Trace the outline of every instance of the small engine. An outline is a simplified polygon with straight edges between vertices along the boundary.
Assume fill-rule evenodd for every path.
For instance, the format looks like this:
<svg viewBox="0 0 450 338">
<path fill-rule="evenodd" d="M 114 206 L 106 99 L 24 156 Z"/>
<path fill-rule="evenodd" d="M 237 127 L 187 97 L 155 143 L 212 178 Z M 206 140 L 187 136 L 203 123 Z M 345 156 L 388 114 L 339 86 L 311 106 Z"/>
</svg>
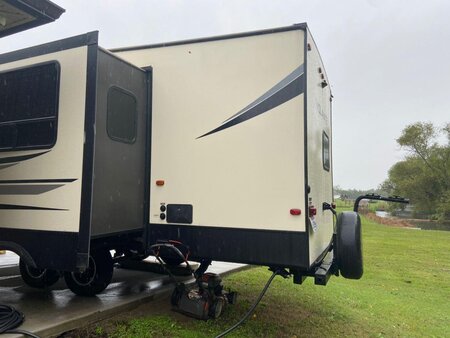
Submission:
<svg viewBox="0 0 450 338">
<path fill-rule="evenodd" d="M 176 310 L 192 317 L 204 320 L 218 318 L 227 304 L 234 304 L 236 299 L 236 292 L 224 292 L 221 278 L 218 274 L 210 273 L 204 273 L 196 278 L 197 288 L 189 289 L 182 283 L 178 284 L 172 294 L 171 301 Z"/>
</svg>

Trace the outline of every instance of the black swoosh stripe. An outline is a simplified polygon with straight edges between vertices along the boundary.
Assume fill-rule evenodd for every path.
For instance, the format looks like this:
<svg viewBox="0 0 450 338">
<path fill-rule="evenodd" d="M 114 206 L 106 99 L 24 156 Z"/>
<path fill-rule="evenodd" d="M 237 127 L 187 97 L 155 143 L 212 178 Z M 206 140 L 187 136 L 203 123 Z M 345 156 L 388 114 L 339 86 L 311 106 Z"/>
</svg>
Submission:
<svg viewBox="0 0 450 338">
<path fill-rule="evenodd" d="M 241 110 L 223 122 L 224 123 L 230 120 L 246 111 L 267 99 L 275 93 L 281 90 L 285 87 L 291 82 L 304 73 L 304 65 L 302 64 L 297 68 L 290 74 L 278 83 L 268 91 L 262 95 L 257 99 Z"/>
<path fill-rule="evenodd" d="M 241 123 L 264 113 L 282 104 L 303 93 L 305 88 L 304 71 L 304 66 L 301 65 L 273 87 L 257 99 L 240 111 L 229 118 L 220 126 L 201 136 L 197 137 L 197 139 L 207 136 L 226 129 Z"/>
<path fill-rule="evenodd" d="M 0 164 L 9 163 L 18 162 L 30 159 L 44 154 L 49 152 L 50 151 L 46 151 L 44 152 L 27 155 L 20 156 L 8 157 L 0 158 Z"/>
<path fill-rule="evenodd" d="M 11 184 L 30 183 L 70 183 L 75 181 L 78 179 L 28 179 L 24 180 L 0 180 L 0 184 Z"/>
<path fill-rule="evenodd" d="M 0 210 L 36 210 L 55 211 L 68 211 L 68 209 L 49 208 L 43 207 L 30 206 L 22 205 L 14 205 L 4 204 L 0 204 Z"/>
<path fill-rule="evenodd" d="M 2 184 L 0 186 L 0 195 L 37 195 L 48 192 L 61 187 L 65 185 L 61 184 L 53 184 L 37 185 L 33 184 L 33 185 L 26 184 L 22 185 L 22 184 L 18 185 Z"/>
</svg>

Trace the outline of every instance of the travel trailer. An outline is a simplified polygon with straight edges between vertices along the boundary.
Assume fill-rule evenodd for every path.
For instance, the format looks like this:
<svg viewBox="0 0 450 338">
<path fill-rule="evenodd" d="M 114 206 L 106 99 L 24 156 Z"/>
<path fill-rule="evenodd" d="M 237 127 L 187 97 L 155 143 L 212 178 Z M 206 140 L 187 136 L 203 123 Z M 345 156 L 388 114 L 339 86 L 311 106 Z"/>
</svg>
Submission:
<svg viewBox="0 0 450 338">
<path fill-rule="evenodd" d="M 0 55 L 0 247 L 20 254 L 22 276 L 31 286 L 48 286 L 64 272 L 67 285 L 77 294 L 92 295 L 102 291 L 112 279 L 113 260 L 109 252 L 141 258 L 153 253 L 154 243 L 177 243 L 193 261 L 216 260 L 253 264 L 288 269 L 298 284 L 307 276 L 313 276 L 318 284 L 326 284 L 330 275 L 339 273 L 348 278 L 360 278 L 363 273 L 359 215 L 354 212 L 341 213 L 334 222 L 332 182 L 332 125 L 330 84 L 317 48 L 306 24 L 195 40 L 109 50 L 98 47 L 98 36 L 95 32 L 27 49 Z M 167 254 L 166 263 L 177 264 L 183 261 Z"/>
</svg>

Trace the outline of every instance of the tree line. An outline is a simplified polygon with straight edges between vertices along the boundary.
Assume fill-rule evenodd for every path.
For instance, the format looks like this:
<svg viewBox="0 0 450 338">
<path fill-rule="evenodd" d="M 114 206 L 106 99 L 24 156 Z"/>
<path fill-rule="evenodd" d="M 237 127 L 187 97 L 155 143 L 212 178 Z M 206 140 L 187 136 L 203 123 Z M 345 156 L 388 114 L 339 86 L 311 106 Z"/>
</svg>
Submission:
<svg viewBox="0 0 450 338">
<path fill-rule="evenodd" d="M 393 165 L 388 172 L 388 178 L 376 189 L 365 190 L 349 189 L 344 189 L 338 186 L 333 187 L 335 195 L 339 195 L 342 200 L 353 200 L 361 195 L 373 193 L 386 196 L 401 196 L 409 199 L 414 209 L 415 213 L 428 215 L 430 219 L 450 220 L 450 122 L 440 128 L 430 123 L 418 122 L 407 126 L 402 131 L 400 137 L 396 140 L 400 147 L 407 151 L 407 157 Z M 405 206 L 394 203 L 390 205 L 392 209 Z"/>
<path fill-rule="evenodd" d="M 380 188 L 378 189 L 359 190 L 357 189 L 346 189 L 342 188 L 339 186 L 334 186 L 334 194 L 339 196 L 339 199 L 344 200 L 354 200 L 358 197 L 362 195 L 371 194 L 385 195 L 388 193 Z"/>
<path fill-rule="evenodd" d="M 398 195 L 409 198 L 416 212 L 428 214 L 431 218 L 443 220 L 450 220 L 450 122 L 443 127 L 438 127 L 430 123 L 417 122 L 404 128 L 400 136 L 396 141 L 408 154 L 405 159 L 393 165 L 388 172 L 388 179 L 381 184 L 379 188 L 391 195 Z"/>
</svg>

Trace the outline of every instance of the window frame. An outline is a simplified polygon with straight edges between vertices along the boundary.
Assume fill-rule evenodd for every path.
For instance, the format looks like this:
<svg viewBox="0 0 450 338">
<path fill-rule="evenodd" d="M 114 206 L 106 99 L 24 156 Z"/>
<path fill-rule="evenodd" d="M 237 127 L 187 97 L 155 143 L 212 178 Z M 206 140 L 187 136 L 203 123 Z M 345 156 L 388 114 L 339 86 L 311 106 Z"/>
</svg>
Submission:
<svg viewBox="0 0 450 338">
<path fill-rule="evenodd" d="M 47 144 L 35 145 L 17 146 L 17 145 L 10 147 L 0 148 L 0 152 L 5 152 L 26 150 L 45 149 L 49 149 L 53 148 L 56 144 L 58 139 L 59 105 L 60 94 L 61 76 L 61 67 L 60 63 L 56 60 L 50 60 L 48 61 L 42 62 L 11 69 L 0 71 L 0 75 L 33 68 L 48 65 L 54 65 L 56 72 L 56 78 L 54 83 L 55 89 L 54 112 L 54 116 L 50 117 L 44 117 L 24 119 L 13 121 L 0 122 L 0 127 L 7 126 L 13 126 L 35 122 L 44 121 L 51 121 L 55 124 L 54 128 L 54 136 L 51 143 Z"/>
<path fill-rule="evenodd" d="M 138 111 L 138 101 L 136 97 L 133 93 L 122 88 L 116 85 L 114 85 L 109 87 L 107 93 L 106 116 L 106 131 L 108 136 L 111 140 L 127 144 L 133 144 L 136 142 L 137 138 Z M 133 139 L 126 139 L 112 135 L 109 129 L 110 117 L 110 102 L 109 98 L 112 90 L 116 90 L 121 93 L 129 96 L 133 99 L 135 104 L 135 108 L 133 114 L 134 118 L 134 122 Z"/>
<path fill-rule="evenodd" d="M 322 159 L 323 169 L 329 172 L 330 171 L 331 163 L 331 154 L 330 139 L 326 132 L 324 131 L 323 130 L 322 137 Z M 325 155 L 325 149 L 327 148 L 328 158 L 326 162 Z M 324 146 L 326 145 L 327 147 Z"/>
</svg>

